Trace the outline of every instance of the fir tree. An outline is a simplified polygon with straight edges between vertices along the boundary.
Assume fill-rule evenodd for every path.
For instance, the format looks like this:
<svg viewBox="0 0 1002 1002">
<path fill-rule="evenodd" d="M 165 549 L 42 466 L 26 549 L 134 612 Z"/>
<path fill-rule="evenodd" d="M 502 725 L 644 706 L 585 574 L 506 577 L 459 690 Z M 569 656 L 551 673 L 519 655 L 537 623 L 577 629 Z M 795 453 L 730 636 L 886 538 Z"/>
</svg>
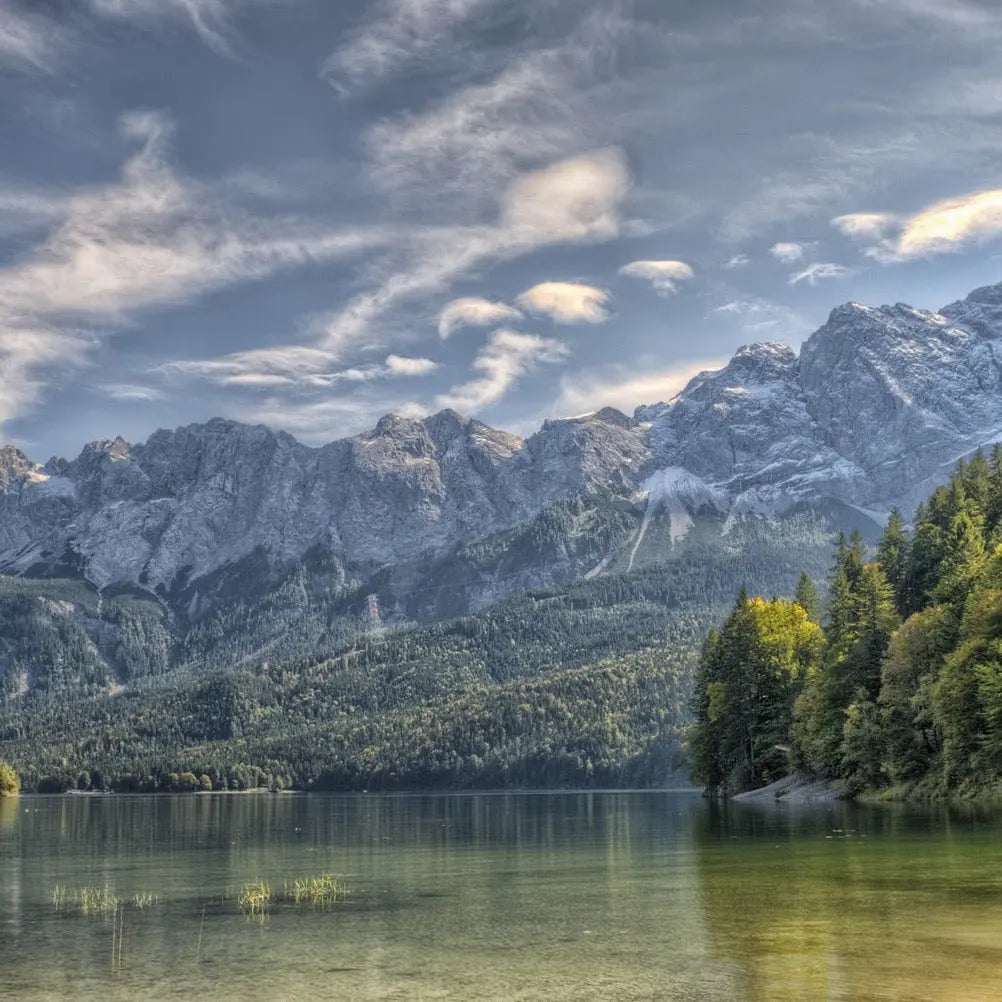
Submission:
<svg viewBox="0 0 1002 1002">
<path fill-rule="evenodd" d="M 816 587 L 812 579 L 807 573 L 803 572 L 800 577 L 797 584 L 794 597 L 797 604 L 801 606 L 807 614 L 808 619 L 812 622 L 819 622 L 820 598 Z"/>
<path fill-rule="evenodd" d="M 895 601 L 900 614 L 905 614 L 905 588 L 909 540 L 905 528 L 904 518 L 896 507 L 891 511 L 886 528 L 878 544 L 877 559 L 895 595 Z"/>
</svg>

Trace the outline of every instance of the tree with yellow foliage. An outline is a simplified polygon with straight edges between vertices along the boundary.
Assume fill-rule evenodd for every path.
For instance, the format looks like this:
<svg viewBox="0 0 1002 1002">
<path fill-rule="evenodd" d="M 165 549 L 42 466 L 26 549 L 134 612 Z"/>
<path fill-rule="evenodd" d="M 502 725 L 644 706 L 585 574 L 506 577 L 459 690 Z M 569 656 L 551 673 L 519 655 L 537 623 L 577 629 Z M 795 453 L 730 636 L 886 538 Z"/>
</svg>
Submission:
<svg viewBox="0 0 1002 1002">
<path fill-rule="evenodd" d="M 742 594 L 719 633 L 709 635 L 700 659 L 695 698 L 696 722 L 691 731 L 689 744 L 694 776 L 714 792 L 730 793 L 765 785 L 788 772 L 787 745 L 794 701 L 818 666 L 823 642 L 822 631 L 799 603 L 776 599 L 750 598 Z"/>
</svg>

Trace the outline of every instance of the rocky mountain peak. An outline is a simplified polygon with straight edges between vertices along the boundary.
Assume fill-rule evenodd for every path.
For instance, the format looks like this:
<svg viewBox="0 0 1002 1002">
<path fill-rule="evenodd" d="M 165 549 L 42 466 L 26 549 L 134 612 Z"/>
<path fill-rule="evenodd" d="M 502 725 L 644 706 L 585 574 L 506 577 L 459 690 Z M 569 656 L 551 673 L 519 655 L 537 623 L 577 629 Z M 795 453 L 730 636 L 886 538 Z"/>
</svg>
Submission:
<svg viewBox="0 0 1002 1002">
<path fill-rule="evenodd" d="M 943 307 L 939 313 L 953 322 L 969 329 L 985 338 L 993 340 L 998 338 L 1002 332 L 1002 283 L 981 287 L 971 292 L 966 298 Z"/>
<path fill-rule="evenodd" d="M 269 428 L 220 419 L 154 433 L 145 444 L 130 446 L 122 437 L 89 444 L 73 462 L 55 461 L 41 469 L 13 446 L 0 450 L 0 568 L 16 571 L 55 565 L 69 552 L 98 585 L 132 582 L 164 593 L 197 586 L 199 580 L 258 551 L 280 566 L 322 546 L 342 576 L 454 550 L 458 546 L 524 525 L 554 503 L 598 491 L 661 499 L 680 526 L 698 507 L 708 505 L 728 520 L 751 514 L 774 516 L 795 504 L 841 504 L 874 511 L 909 503 L 943 477 L 957 457 L 1002 438 L 1002 286 L 988 286 L 934 314 L 902 304 L 875 308 L 852 302 L 837 307 L 797 353 L 777 341 L 745 345 L 721 370 L 699 373 L 672 401 L 638 408 L 632 419 L 611 406 L 579 417 L 549 420 L 526 441 L 448 409 L 420 420 L 389 413 L 369 432 L 313 449 Z"/>
<path fill-rule="evenodd" d="M 0 490 L 5 490 L 23 479 L 31 470 L 35 468 L 35 464 L 19 449 L 11 444 L 0 448 Z"/>
<path fill-rule="evenodd" d="M 728 364 L 717 376 L 721 381 L 733 380 L 742 385 L 750 381 L 765 382 L 772 380 L 788 380 L 793 374 L 798 361 L 797 355 L 790 346 L 780 342 L 760 342 L 743 346 L 737 351 Z"/>
</svg>

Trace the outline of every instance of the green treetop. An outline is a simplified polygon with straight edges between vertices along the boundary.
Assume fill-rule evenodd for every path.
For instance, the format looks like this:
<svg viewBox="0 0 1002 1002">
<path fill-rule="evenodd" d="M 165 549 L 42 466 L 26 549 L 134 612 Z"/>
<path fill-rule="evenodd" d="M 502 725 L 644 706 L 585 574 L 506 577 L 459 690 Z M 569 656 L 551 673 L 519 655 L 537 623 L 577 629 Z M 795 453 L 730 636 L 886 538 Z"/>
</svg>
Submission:
<svg viewBox="0 0 1002 1002">
<path fill-rule="evenodd" d="M 20 781 L 18 776 L 14 769 L 6 760 L 0 759 L 0 797 L 9 796 L 17 796 L 20 791 Z"/>
</svg>

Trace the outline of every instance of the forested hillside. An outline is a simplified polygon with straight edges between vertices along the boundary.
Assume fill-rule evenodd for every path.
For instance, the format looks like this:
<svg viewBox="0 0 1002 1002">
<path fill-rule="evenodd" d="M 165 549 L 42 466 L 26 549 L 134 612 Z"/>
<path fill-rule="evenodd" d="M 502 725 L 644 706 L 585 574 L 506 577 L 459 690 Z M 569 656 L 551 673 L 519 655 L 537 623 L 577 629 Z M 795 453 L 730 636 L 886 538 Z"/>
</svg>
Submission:
<svg viewBox="0 0 1002 1002">
<path fill-rule="evenodd" d="M 678 779 L 683 768 L 682 739 L 699 639 L 726 608 L 735 582 L 789 593 L 805 557 L 819 574 L 833 537 L 826 521 L 804 513 L 776 523 L 751 518 L 721 535 L 719 518 L 701 523 L 628 573 L 611 573 L 558 588 L 533 590 L 477 613 L 421 627 L 403 619 L 390 628 L 364 619 L 356 598 L 325 598 L 303 567 L 254 605 L 245 598 L 180 632 L 161 607 L 142 595 L 99 596 L 81 583 L 4 579 L 2 597 L 8 647 L 2 659 L 5 696 L 0 721 L 0 755 L 14 763 L 27 789 L 62 790 L 72 787 L 130 789 L 242 788 L 259 785 L 344 789 L 657 784 Z M 266 645 L 249 639 L 266 626 L 274 635 Z M 650 537 L 667 534 L 652 523 Z M 36 685 L 21 684 L 30 671 Z"/>
<path fill-rule="evenodd" d="M 884 788 L 917 795 L 978 794 L 1002 785 L 1002 449 L 996 447 L 989 461 L 980 451 L 968 462 L 960 461 L 949 483 L 936 489 L 917 511 L 910 531 L 899 513 L 893 513 L 871 561 L 858 534 L 841 540 L 828 579 L 829 595 L 820 627 L 817 622 L 815 593 L 805 578 L 794 601 L 739 597 L 722 628 L 705 639 L 697 676 L 691 743 L 695 776 L 711 789 L 726 792 L 758 787 L 789 771 L 840 781 L 847 794 Z"/>
</svg>

